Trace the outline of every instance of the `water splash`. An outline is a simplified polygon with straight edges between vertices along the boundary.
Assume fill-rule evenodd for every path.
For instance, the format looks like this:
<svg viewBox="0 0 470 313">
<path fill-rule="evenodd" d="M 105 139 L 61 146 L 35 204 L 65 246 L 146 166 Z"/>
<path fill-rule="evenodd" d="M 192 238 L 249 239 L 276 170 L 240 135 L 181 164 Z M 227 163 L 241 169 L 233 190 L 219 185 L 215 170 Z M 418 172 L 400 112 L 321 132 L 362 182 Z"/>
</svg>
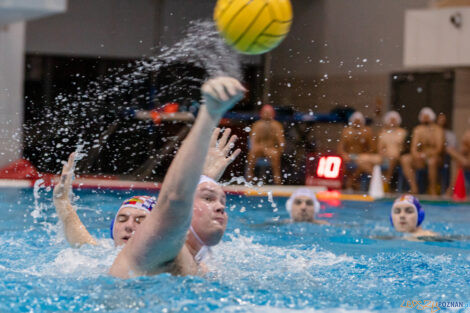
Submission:
<svg viewBox="0 0 470 313">
<path fill-rule="evenodd" d="M 78 143 L 83 144 L 83 152 L 87 153 L 92 147 L 96 146 L 100 135 L 114 123 L 124 122 L 130 119 L 129 112 L 148 104 L 158 105 L 175 101 L 187 106 L 200 98 L 200 87 L 207 77 L 223 75 L 241 78 L 240 60 L 237 54 L 227 46 L 219 35 L 213 23 L 208 21 L 192 21 L 183 39 L 171 47 L 155 48 L 156 54 L 130 63 L 125 67 L 115 69 L 99 81 L 89 82 L 86 88 L 78 87 L 72 94 L 60 94 L 55 98 L 52 106 L 46 107 L 32 122 L 25 126 L 25 145 L 35 149 L 31 154 L 40 156 L 35 165 L 42 171 L 58 171 L 61 160 L 66 159 L 71 150 Z M 140 131 L 148 132 L 151 124 L 140 122 L 127 131 L 134 133 Z M 150 85 L 154 86 L 156 81 L 158 85 L 154 97 L 150 93 Z M 71 77 L 71 84 L 86 77 Z M 136 151 L 138 155 L 146 151 Z"/>
<path fill-rule="evenodd" d="M 34 209 L 30 214 L 34 219 L 35 224 L 39 218 L 42 218 L 42 214 L 43 212 L 46 208 L 44 203 L 40 203 L 40 191 L 42 187 L 45 187 L 44 181 L 43 179 L 39 179 L 34 182 L 33 190 L 34 202 Z"/>
</svg>

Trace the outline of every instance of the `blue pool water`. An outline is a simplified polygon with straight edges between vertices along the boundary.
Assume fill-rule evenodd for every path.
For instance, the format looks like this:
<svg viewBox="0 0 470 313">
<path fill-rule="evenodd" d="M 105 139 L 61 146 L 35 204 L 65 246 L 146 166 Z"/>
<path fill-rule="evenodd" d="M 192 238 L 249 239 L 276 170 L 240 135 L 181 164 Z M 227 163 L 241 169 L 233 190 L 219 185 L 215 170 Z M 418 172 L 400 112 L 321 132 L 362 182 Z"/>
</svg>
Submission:
<svg viewBox="0 0 470 313">
<path fill-rule="evenodd" d="M 39 187 L 35 194 L 32 189 L 7 189 L 0 189 L 0 250 L 0 312 L 230 312 L 419 312 L 416 308 L 399 308 L 404 301 L 421 300 L 470 302 L 470 207 L 466 205 L 425 204 L 427 216 L 423 226 L 453 239 L 448 242 L 408 242 L 390 228 L 388 218 L 390 202 L 363 203 L 359 202 L 343 202 L 340 206 L 334 207 L 322 204 L 322 213 L 331 213 L 329 220 L 332 226 L 321 226 L 302 223 L 296 224 L 283 224 L 278 221 L 288 217 L 284 209 L 286 198 L 274 198 L 273 204 L 265 197 L 228 196 L 229 225 L 222 242 L 214 250 L 214 255 L 208 265 L 213 271 L 206 277 L 174 277 L 164 274 L 158 276 L 124 280 L 109 277 L 106 273 L 118 251 L 109 238 L 109 223 L 122 199 L 129 196 L 129 192 L 102 190 L 76 191 L 78 212 L 85 224 L 100 243 L 99 247 L 70 248 L 63 239 L 51 201 L 51 190 Z M 457 310 L 470 312 L 469 308 Z"/>
</svg>

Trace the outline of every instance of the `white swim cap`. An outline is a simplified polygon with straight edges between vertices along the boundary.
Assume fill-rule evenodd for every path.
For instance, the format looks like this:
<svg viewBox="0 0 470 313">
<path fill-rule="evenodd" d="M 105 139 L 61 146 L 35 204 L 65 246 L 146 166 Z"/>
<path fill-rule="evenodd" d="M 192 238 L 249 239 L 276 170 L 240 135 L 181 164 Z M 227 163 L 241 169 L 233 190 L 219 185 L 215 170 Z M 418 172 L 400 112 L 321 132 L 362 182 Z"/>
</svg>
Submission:
<svg viewBox="0 0 470 313">
<path fill-rule="evenodd" d="M 299 196 L 306 196 L 312 199 L 312 200 L 314 204 L 314 210 L 316 215 L 320 210 L 320 204 L 314 192 L 308 188 L 299 188 L 293 193 L 287 201 L 286 204 L 286 209 L 289 214 L 290 217 L 292 217 L 292 205 L 295 198 Z"/>
<path fill-rule="evenodd" d="M 433 123 L 436 119 L 436 115 L 434 111 L 431 108 L 427 107 L 423 107 L 420 111 L 418 117 L 419 121 L 422 122 L 423 117 L 426 115 L 428 115 Z"/>
<path fill-rule="evenodd" d="M 383 119 L 383 123 L 386 125 L 390 124 L 392 118 L 396 119 L 397 123 L 396 127 L 397 126 L 399 126 L 401 124 L 402 120 L 400 114 L 396 111 L 390 111 L 386 113 Z"/>
<path fill-rule="evenodd" d="M 203 183 L 208 182 L 215 183 L 213 184 L 219 185 L 219 183 L 213 179 L 205 175 L 201 175 L 198 184 L 199 185 Z"/>
<path fill-rule="evenodd" d="M 365 125 L 366 122 L 364 116 L 361 112 L 357 111 L 355 111 L 349 118 L 348 122 L 350 123 L 348 124 L 352 124 L 354 120 L 359 119 L 360 119 L 362 124 Z"/>
</svg>

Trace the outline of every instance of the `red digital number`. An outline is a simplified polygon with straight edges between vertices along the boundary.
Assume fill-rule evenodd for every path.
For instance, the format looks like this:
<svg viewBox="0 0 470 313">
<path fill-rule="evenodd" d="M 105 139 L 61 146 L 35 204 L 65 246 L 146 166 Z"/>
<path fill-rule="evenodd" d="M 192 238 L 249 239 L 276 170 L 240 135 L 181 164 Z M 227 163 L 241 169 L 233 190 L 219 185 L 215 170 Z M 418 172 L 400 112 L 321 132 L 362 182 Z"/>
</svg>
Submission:
<svg viewBox="0 0 470 313">
<path fill-rule="evenodd" d="M 324 156 L 320 158 L 317 169 L 317 177 L 333 179 L 338 178 L 340 171 L 342 160 L 340 157 L 336 156 Z"/>
</svg>

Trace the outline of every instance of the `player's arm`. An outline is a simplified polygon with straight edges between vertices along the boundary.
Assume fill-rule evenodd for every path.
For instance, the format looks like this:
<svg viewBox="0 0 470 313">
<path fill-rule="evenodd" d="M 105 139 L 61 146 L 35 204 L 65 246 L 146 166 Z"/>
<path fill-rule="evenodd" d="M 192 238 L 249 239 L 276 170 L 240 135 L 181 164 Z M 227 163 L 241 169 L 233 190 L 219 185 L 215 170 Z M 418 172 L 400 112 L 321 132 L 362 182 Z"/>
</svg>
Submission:
<svg viewBox="0 0 470 313">
<path fill-rule="evenodd" d="M 462 153 L 458 152 L 455 148 L 451 147 L 447 147 L 446 150 L 446 151 L 459 165 L 460 166 L 464 168 L 468 168 L 470 165 L 470 160 L 468 160 Z"/>
<path fill-rule="evenodd" d="M 278 144 L 279 149 L 281 152 L 284 151 L 285 144 L 285 140 L 284 131 L 282 124 L 279 122 L 275 125 L 277 125 L 276 137 Z"/>
<path fill-rule="evenodd" d="M 403 153 L 403 152 L 405 148 L 405 142 L 407 137 L 408 131 L 404 129 L 402 129 L 401 139 L 400 144 L 400 154 Z"/>
<path fill-rule="evenodd" d="M 377 147 L 376 142 L 374 139 L 374 135 L 371 128 L 370 127 L 366 127 L 366 131 L 365 133 L 366 139 L 368 144 L 367 144 L 369 151 L 367 152 L 371 153 L 375 153 L 377 151 Z"/>
<path fill-rule="evenodd" d="M 438 130 L 438 132 L 436 140 L 437 142 L 435 151 L 434 155 L 439 156 L 443 154 L 445 147 L 445 132 L 443 128 L 439 127 Z"/>
<path fill-rule="evenodd" d="M 257 150 L 254 148 L 258 148 L 256 146 L 258 145 L 256 136 L 257 138 L 258 128 L 260 127 L 259 121 L 258 120 L 257 122 L 253 123 L 249 134 L 249 138 L 250 146 L 251 146 L 249 150 Z"/>
<path fill-rule="evenodd" d="M 91 244 L 95 245 L 97 244 L 95 240 L 90 234 L 79 218 L 71 203 L 69 196 L 72 187 L 73 167 L 75 153 L 72 153 L 69 157 L 68 162 L 63 167 L 59 182 L 56 185 L 53 192 L 53 200 L 55 208 L 59 218 L 63 222 L 65 237 L 69 244 L 76 247 L 85 244 Z"/>
<path fill-rule="evenodd" d="M 349 155 L 345 152 L 345 148 L 344 146 L 347 139 L 347 132 L 348 128 L 344 128 L 341 135 L 338 145 L 338 154 L 342 157 L 345 162 L 348 162 L 350 158 L 349 159 Z"/>
<path fill-rule="evenodd" d="M 384 131 L 382 129 L 379 134 L 377 138 L 377 151 L 381 156 L 384 150 L 385 152 L 386 150 L 386 145 L 383 138 Z"/>
<path fill-rule="evenodd" d="M 413 158 L 421 158 L 420 153 L 418 150 L 418 146 L 420 142 L 421 138 L 421 133 L 418 128 L 415 128 L 412 133 L 411 140 L 410 148 L 410 152 Z"/>
<path fill-rule="evenodd" d="M 156 207 L 144 221 L 118 255 L 109 271 L 111 275 L 124 278 L 142 275 L 152 275 L 160 272 L 177 257 L 185 242 L 185 238 L 191 222 L 193 207 L 193 198 L 206 156 L 212 131 L 224 113 L 243 97 L 244 88 L 237 80 L 227 77 L 219 77 L 208 81 L 201 87 L 205 105 L 202 105 L 194 125 L 171 164 L 165 177 Z"/>
</svg>

